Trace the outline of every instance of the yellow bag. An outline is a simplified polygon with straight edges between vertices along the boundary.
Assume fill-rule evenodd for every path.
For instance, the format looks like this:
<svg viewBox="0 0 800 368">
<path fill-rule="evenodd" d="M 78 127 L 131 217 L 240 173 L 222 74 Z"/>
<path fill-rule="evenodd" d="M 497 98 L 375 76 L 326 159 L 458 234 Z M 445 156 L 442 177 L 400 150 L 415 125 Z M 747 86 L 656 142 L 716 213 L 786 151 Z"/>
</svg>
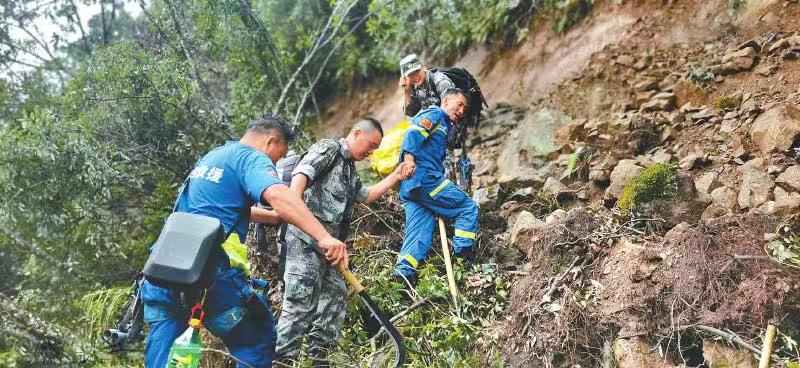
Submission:
<svg viewBox="0 0 800 368">
<path fill-rule="evenodd" d="M 392 173 L 398 164 L 403 138 L 410 125 L 410 121 L 403 121 L 386 133 L 379 148 L 374 151 L 370 157 L 371 168 L 376 171 L 381 177 L 385 177 Z"/>
</svg>

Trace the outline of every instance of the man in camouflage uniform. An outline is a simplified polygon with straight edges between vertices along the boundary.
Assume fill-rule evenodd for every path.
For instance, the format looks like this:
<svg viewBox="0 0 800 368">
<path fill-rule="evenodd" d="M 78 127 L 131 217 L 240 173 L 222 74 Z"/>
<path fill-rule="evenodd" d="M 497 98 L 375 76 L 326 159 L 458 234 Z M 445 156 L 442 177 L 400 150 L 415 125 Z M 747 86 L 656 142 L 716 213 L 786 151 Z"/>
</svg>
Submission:
<svg viewBox="0 0 800 368">
<path fill-rule="evenodd" d="M 413 117 L 422 110 L 432 106 L 440 106 L 445 92 L 450 89 L 458 88 L 454 82 L 443 72 L 430 70 L 422 63 L 416 54 L 409 54 L 400 61 L 401 77 L 398 84 L 404 89 L 404 112 L 406 116 Z M 467 121 L 462 121 L 455 129 L 456 134 L 453 134 L 449 137 L 445 160 L 445 176 L 455 182 L 456 162 L 456 157 L 453 151 L 459 144 L 466 134 Z M 473 117 L 465 117 L 469 120 Z"/>
<path fill-rule="evenodd" d="M 287 231 L 287 252 L 284 278 L 285 290 L 281 313 L 277 328 L 278 333 L 276 354 L 280 361 L 290 363 L 300 353 L 303 336 L 308 335 L 309 345 L 308 353 L 315 366 L 327 366 L 325 358 L 337 339 L 345 316 L 347 287 L 342 275 L 336 268 L 329 265 L 312 248 L 314 240 L 294 226 L 289 225 Z M 404 165 L 399 166 L 392 174 L 378 183 L 369 187 L 364 186 L 357 175 L 354 162 L 366 159 L 381 143 L 383 132 L 379 122 L 370 118 L 359 120 L 347 137 L 339 140 L 325 139 L 313 144 L 292 173 L 291 189 L 304 196 L 304 200 L 315 217 L 340 240 L 345 241 L 355 203 L 369 203 L 375 201 L 400 182 Z"/>
<path fill-rule="evenodd" d="M 419 111 L 432 105 L 440 106 L 444 92 L 452 88 L 457 88 L 453 81 L 446 75 L 441 72 L 432 72 L 420 61 L 416 54 L 409 54 L 400 61 L 401 75 L 399 84 L 404 90 L 404 112 L 406 116 L 414 117 Z"/>
</svg>

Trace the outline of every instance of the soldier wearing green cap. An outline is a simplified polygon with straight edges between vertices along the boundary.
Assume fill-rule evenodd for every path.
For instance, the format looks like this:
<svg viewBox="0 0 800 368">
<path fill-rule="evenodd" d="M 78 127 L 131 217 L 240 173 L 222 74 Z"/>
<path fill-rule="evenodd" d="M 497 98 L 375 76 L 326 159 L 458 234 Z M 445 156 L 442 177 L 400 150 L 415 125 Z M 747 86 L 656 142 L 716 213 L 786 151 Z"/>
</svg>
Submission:
<svg viewBox="0 0 800 368">
<path fill-rule="evenodd" d="M 404 88 L 404 95 L 405 99 L 404 108 L 405 115 L 413 117 L 422 109 L 434 105 L 439 106 L 445 91 L 452 88 L 457 88 L 453 81 L 446 75 L 442 72 L 427 69 L 422 63 L 416 54 L 409 54 L 400 61 L 401 77 L 398 85 Z"/>
</svg>

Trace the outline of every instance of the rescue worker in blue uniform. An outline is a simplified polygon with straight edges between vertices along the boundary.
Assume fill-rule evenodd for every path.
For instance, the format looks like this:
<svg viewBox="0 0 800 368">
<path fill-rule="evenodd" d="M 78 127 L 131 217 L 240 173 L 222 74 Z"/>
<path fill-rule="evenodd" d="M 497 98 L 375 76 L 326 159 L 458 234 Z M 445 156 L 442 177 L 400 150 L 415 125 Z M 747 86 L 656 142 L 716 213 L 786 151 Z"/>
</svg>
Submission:
<svg viewBox="0 0 800 368">
<path fill-rule="evenodd" d="M 400 184 L 400 197 L 404 202 L 406 217 L 405 238 L 396 263 L 396 275 L 404 284 L 406 280 L 413 286 L 416 282 L 416 269 L 421 262 L 426 259 L 433 239 L 437 215 L 454 222 L 454 253 L 457 258 L 471 260 L 472 256 L 472 249 L 478 225 L 478 209 L 474 201 L 463 191 L 445 177 L 444 160 L 447 148 L 448 134 L 452 133 L 452 124 L 458 122 L 464 117 L 467 107 L 467 97 L 460 89 L 451 88 L 444 92 L 441 107 L 435 105 L 421 111 L 412 119 L 411 126 L 405 134 L 401 145 L 400 162 L 405 162 L 403 177 L 409 177 Z"/>
<path fill-rule="evenodd" d="M 274 223 L 284 221 L 296 226 L 316 240 L 328 260 L 335 264 L 341 262 L 347 266 L 348 256 L 345 244 L 331 236 L 307 208 L 301 199 L 279 180 L 273 163 L 285 155 L 294 135 L 284 120 L 275 116 L 265 116 L 250 123 L 241 141 L 231 141 L 209 152 L 196 164 L 178 200 L 178 211 L 199 214 L 216 218 L 224 225 L 226 232 L 235 229 L 222 246 L 224 254 L 217 263 L 214 282 L 207 288 L 203 302 L 206 315 L 203 326 L 223 341 L 232 356 L 242 362 L 237 367 L 271 367 L 275 349 L 275 328 L 272 314 L 265 295 L 266 282 L 249 277 L 250 271 L 243 242 L 246 237 L 249 222 Z M 182 292 L 157 286 L 145 281 L 141 288 L 145 320 L 150 326 L 145 353 L 146 368 L 162 368 L 166 366 L 170 349 L 175 339 L 187 329 L 191 305 L 200 298 L 201 291 Z M 251 207 L 258 202 L 271 205 L 274 211 Z"/>
</svg>

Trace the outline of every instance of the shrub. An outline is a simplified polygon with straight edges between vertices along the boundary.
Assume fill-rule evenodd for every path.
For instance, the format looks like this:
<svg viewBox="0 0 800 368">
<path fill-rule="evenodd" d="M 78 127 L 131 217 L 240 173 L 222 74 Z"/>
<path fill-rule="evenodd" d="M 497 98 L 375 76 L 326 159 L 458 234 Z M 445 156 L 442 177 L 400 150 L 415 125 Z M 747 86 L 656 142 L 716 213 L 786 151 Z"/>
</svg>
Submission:
<svg viewBox="0 0 800 368">
<path fill-rule="evenodd" d="M 739 99 L 734 97 L 722 96 L 715 99 L 713 103 L 713 107 L 719 110 L 723 110 L 737 108 L 739 105 Z"/>
<path fill-rule="evenodd" d="M 745 5 L 746 5 L 747 1 L 745 0 L 729 0 L 728 3 L 730 8 L 734 10 L 737 10 Z"/>
<path fill-rule="evenodd" d="M 714 80 L 715 76 L 713 73 L 701 67 L 693 68 L 689 75 L 687 77 L 688 80 L 696 84 L 703 86 Z"/>
<path fill-rule="evenodd" d="M 582 20 L 589 12 L 594 4 L 594 0 L 567 0 L 556 4 L 559 9 L 559 17 L 557 22 L 555 25 L 555 30 L 560 33 L 563 33 Z"/>
</svg>

